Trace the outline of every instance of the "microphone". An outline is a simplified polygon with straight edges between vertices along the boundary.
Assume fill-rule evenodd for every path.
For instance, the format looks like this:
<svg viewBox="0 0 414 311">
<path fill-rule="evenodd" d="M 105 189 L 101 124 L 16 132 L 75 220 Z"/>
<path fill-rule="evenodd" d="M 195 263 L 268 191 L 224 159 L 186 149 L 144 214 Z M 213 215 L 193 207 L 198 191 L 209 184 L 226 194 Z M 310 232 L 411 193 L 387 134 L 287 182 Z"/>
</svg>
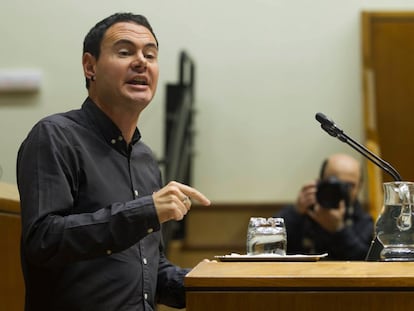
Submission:
<svg viewBox="0 0 414 311">
<path fill-rule="evenodd" d="M 330 136 L 336 137 L 342 142 L 346 143 L 354 149 L 393 177 L 395 181 L 402 181 L 400 174 L 388 163 L 373 153 L 365 147 L 354 140 L 343 132 L 335 123 L 322 113 L 318 112 L 315 116 L 316 120 L 321 124 L 321 128 L 327 132 Z M 376 235 L 371 243 L 370 247 L 366 256 L 366 261 L 376 261 L 380 258 L 380 253 L 383 248 L 383 246 Z"/>
<path fill-rule="evenodd" d="M 339 129 L 333 121 L 329 119 L 323 114 L 319 112 L 315 116 L 316 120 L 321 123 L 321 128 L 325 130 L 328 134 L 339 139 L 343 142 L 345 142 L 345 140 L 343 137 L 343 131 Z"/>
<path fill-rule="evenodd" d="M 321 123 L 321 128 L 325 130 L 330 136 L 337 137 L 341 141 L 346 143 L 358 152 L 392 176 L 395 181 L 402 181 L 400 174 L 388 163 L 373 153 L 365 147 L 357 142 L 347 135 L 331 120 L 322 113 L 318 112 L 315 116 L 316 120 Z"/>
</svg>

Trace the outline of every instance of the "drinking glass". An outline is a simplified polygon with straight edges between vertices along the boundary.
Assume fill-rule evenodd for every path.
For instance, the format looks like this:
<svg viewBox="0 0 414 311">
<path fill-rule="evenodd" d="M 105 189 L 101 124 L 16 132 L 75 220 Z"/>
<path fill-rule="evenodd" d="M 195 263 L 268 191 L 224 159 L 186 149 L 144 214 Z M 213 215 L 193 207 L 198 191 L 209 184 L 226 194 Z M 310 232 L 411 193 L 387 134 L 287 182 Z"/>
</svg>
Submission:
<svg viewBox="0 0 414 311">
<path fill-rule="evenodd" d="M 286 230 L 283 218 L 278 218 L 272 217 L 268 218 L 262 217 L 251 217 L 249 223 L 247 233 L 247 255 L 271 254 L 286 255 L 287 241 L 287 237 Z"/>
</svg>

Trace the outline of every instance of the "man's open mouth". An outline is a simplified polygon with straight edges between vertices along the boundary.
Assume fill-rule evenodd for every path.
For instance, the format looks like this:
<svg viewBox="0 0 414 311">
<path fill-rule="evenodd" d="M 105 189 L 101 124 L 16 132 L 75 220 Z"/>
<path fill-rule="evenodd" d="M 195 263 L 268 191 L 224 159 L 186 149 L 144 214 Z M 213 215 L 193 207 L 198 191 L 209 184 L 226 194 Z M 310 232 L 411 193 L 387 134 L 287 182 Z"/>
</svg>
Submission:
<svg viewBox="0 0 414 311">
<path fill-rule="evenodd" d="M 146 79 L 142 78 L 137 78 L 133 79 L 127 82 L 130 84 L 137 85 L 148 85 L 148 83 Z"/>
</svg>

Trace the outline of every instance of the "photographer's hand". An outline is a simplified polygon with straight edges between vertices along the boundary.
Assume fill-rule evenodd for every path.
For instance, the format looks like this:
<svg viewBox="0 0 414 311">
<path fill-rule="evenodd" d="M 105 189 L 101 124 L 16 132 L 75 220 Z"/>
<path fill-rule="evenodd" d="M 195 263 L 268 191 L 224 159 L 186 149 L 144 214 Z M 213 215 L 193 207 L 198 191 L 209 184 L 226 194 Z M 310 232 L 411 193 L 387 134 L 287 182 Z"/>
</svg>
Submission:
<svg viewBox="0 0 414 311">
<path fill-rule="evenodd" d="M 296 211 L 300 214 L 306 214 L 310 208 L 312 208 L 316 203 L 316 199 L 317 183 L 315 180 L 304 185 L 301 189 L 298 195 L 296 206 Z"/>
<path fill-rule="evenodd" d="M 339 232 L 344 226 L 344 217 L 346 208 L 345 203 L 342 199 L 339 204 L 339 208 L 326 208 L 322 207 L 318 204 L 315 205 L 313 210 L 308 210 L 307 214 L 325 230 L 331 233 Z"/>
</svg>

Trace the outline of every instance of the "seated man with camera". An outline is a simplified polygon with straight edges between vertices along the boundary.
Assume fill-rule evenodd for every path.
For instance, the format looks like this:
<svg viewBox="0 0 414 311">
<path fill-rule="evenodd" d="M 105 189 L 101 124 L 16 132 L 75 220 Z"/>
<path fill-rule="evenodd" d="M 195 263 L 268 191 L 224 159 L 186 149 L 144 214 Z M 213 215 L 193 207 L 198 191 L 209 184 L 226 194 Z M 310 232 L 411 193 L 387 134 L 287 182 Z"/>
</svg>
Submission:
<svg viewBox="0 0 414 311">
<path fill-rule="evenodd" d="M 358 200 L 358 194 L 361 188 L 362 175 L 360 163 L 354 158 L 345 154 L 334 154 L 324 161 L 321 168 L 319 180 L 305 184 L 299 193 L 296 206 L 286 207 L 275 216 L 284 218 L 287 232 L 287 254 L 315 254 L 328 253 L 328 259 L 335 260 L 364 260 L 372 240 L 374 231 L 372 218 L 361 206 Z"/>
</svg>

